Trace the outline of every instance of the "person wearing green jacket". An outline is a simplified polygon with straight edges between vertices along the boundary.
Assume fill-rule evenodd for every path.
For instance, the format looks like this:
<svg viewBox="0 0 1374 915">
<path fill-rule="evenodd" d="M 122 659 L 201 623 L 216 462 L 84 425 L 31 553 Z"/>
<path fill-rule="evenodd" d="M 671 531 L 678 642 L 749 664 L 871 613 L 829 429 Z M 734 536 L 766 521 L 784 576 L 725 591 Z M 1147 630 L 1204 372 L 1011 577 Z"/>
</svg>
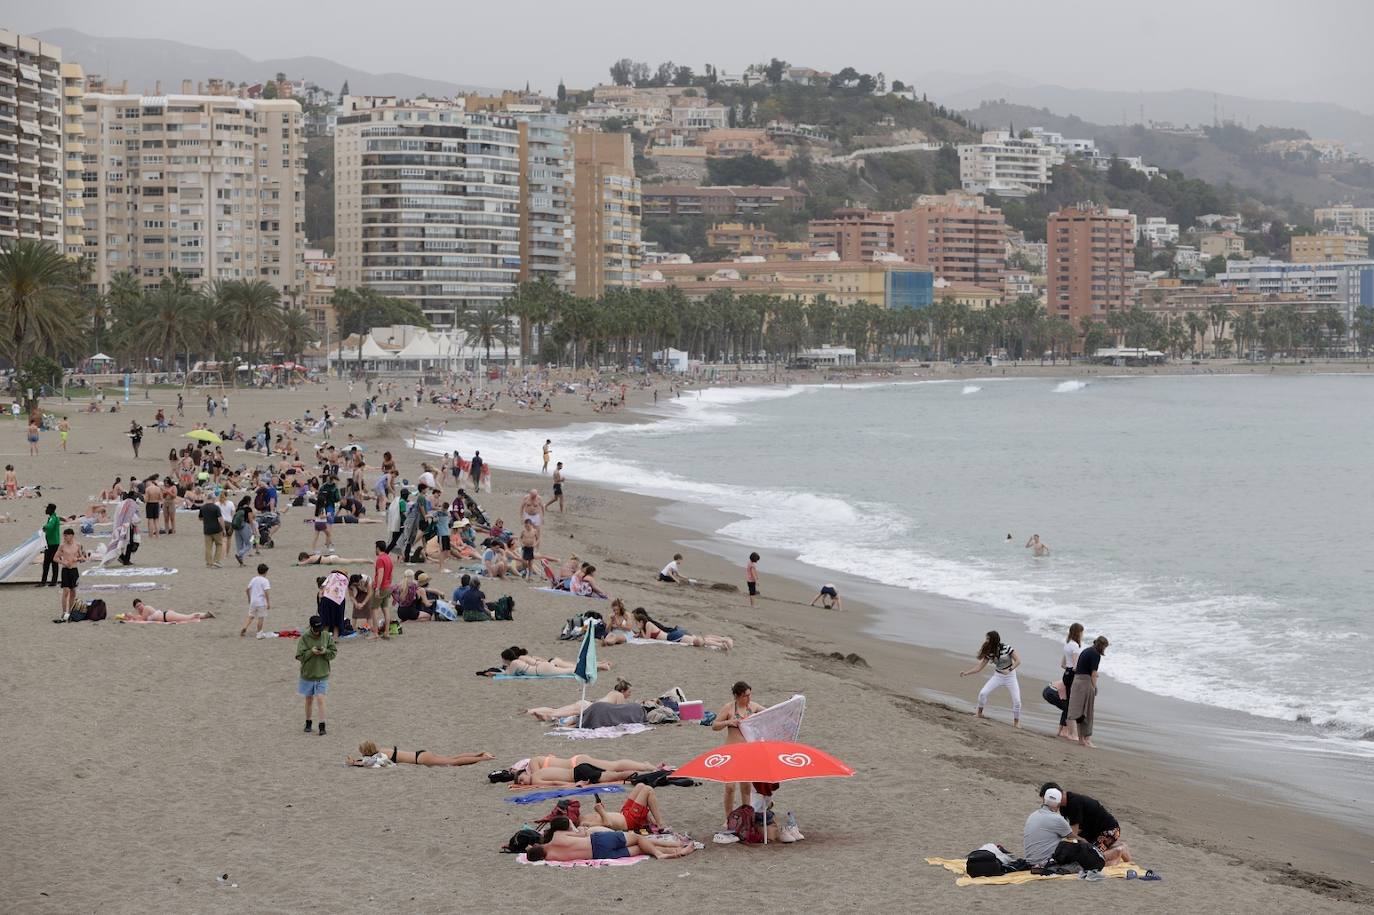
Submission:
<svg viewBox="0 0 1374 915">
<path fill-rule="evenodd" d="M 318 732 L 322 737 L 326 734 L 325 701 L 331 662 L 337 654 L 337 643 L 323 628 L 323 620 L 318 614 L 309 619 L 309 631 L 299 638 L 295 655 L 300 664 L 299 694 L 304 697 L 306 717 L 304 732 L 311 733 L 313 724 L 312 713 L 312 699 L 318 708 L 319 727 Z"/>
<path fill-rule="evenodd" d="M 43 554 L 42 577 L 38 587 L 49 586 L 57 586 L 59 582 L 59 569 L 55 559 L 56 554 L 61 542 L 61 520 L 57 513 L 57 506 L 50 502 L 46 507 L 46 518 L 42 529 L 45 539 L 45 549 Z M 49 569 L 52 573 L 49 581 Z"/>
</svg>

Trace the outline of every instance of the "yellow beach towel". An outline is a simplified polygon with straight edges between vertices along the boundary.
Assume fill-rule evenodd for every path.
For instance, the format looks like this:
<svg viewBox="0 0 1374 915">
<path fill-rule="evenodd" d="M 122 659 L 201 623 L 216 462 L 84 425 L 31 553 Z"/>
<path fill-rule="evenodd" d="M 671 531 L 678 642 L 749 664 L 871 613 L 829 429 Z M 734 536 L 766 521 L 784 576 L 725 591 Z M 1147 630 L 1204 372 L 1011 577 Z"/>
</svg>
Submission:
<svg viewBox="0 0 1374 915">
<path fill-rule="evenodd" d="M 1077 874 L 1057 875 L 1039 875 L 1026 871 L 1014 872 L 999 876 L 975 878 L 966 876 L 966 859 L 957 859 L 930 857 L 925 859 L 927 864 L 940 866 L 953 873 L 960 875 L 956 882 L 958 886 L 981 885 L 1015 885 L 1044 880 L 1078 879 Z M 1128 870 L 1134 869 L 1139 873 L 1144 873 L 1146 869 L 1138 863 L 1117 863 L 1104 868 L 1101 873 L 1106 877 L 1125 878 Z"/>
</svg>

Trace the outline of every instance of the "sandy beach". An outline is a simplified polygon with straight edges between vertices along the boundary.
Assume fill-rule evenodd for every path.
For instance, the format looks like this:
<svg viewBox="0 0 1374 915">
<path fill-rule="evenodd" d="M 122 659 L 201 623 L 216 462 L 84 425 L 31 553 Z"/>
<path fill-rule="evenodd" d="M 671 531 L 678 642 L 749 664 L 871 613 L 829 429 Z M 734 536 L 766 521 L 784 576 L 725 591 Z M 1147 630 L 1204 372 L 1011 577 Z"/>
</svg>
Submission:
<svg viewBox="0 0 1374 915">
<path fill-rule="evenodd" d="M 692 630 L 735 637 L 730 653 L 660 645 L 603 648 L 614 668 L 588 691 L 601 696 L 620 675 L 644 698 L 676 688 L 718 710 L 730 700 L 730 684 L 744 678 L 764 706 L 803 692 L 809 703 L 800 739 L 845 759 L 856 777 L 789 783 L 777 795 L 778 811 L 794 811 L 806 840 L 767 848 L 712 845 L 724 814 L 718 785 L 658 791 L 667 821 L 707 845 L 686 859 L 583 872 L 523 865 L 497 849 L 521 825 L 552 805 L 516 806 L 486 772 L 537 752 L 682 762 L 721 742 L 719 734 L 691 722 L 607 741 L 567 741 L 519 710 L 577 699 L 576 681 L 496 682 L 474 676 L 511 644 L 571 659 L 577 644 L 556 639 L 565 618 L 607 605 L 510 582 L 487 582 L 487 597 L 515 596 L 514 622 L 409 624 L 389 642 L 345 640 L 332 667 L 327 737 L 302 734 L 293 639 L 239 639 L 251 568 L 206 569 L 196 517 L 183 513 L 175 536 L 144 539 L 134 567 L 172 566 L 173 576 L 83 577 L 82 584 L 148 581 L 167 586 L 144 596 L 160 609 L 215 612 L 217 619 L 189 625 L 54 624 L 58 589 L 35 590 L 39 567 L 0 589 L 10 623 L 0 651 L 4 733 L 14 742 L 0 801 L 11 825 L 2 838 L 6 908 L 18 912 L 331 912 L 402 908 L 408 911 L 709 911 L 745 906 L 871 911 L 1109 908 L 1127 912 L 1357 912 L 1374 904 L 1369 833 L 1245 790 L 1187 777 L 1163 758 L 1109 747 L 1089 753 L 1057 740 L 1038 714 L 1014 732 L 1003 699 L 979 722 L 969 711 L 977 685 L 954 674 L 964 659 L 863 634 L 872 609 L 847 598 L 844 613 L 806 608 L 815 588 L 764 570 L 763 598 L 751 609 L 742 594 L 659 584 L 654 573 L 678 550 L 694 578 L 742 585 L 742 563 L 683 545 L 703 535 L 665 522 L 662 500 L 579 484 L 571 467 L 567 513 L 546 515 L 543 552 L 589 559 L 609 593 Z M 23 484 L 42 482 L 44 497 L 5 503 L 17 523 L 0 525 L 0 548 L 10 549 L 40 525 L 45 502 L 77 512 L 115 476 L 162 474 L 190 421 L 205 420 L 204 392 L 188 391 L 185 424 L 161 436 L 150 425 L 158 405 L 173 413 L 175 390 L 137 391 L 126 412 L 90 415 L 81 401 L 43 405 L 73 421 L 68 453 L 58 453 L 56 433 L 43 433 L 39 457 L 27 457 L 22 424 L 0 425 L 0 448 Z M 1138 862 L 1163 874 L 1163 882 L 1063 880 L 1022 886 L 961 888 L 926 856 L 957 857 L 990 840 L 1020 852 L 1022 825 L 1046 779 L 1092 795 L 1114 810 Z M 410 449 L 409 429 L 446 420 L 448 429 L 563 426 L 583 419 L 635 421 L 634 413 L 597 414 L 574 396 L 559 396 L 551 414 L 513 409 L 459 415 L 430 406 L 374 421 L 342 421 L 335 442 L 350 433 L 368 446 L 369 481 L 384 449 L 412 481 L 427 455 Z M 302 628 L 313 611 L 316 568 L 291 566 L 311 537 L 307 507 L 287 511 L 275 548 L 249 560 L 271 566 L 273 629 Z M 246 430 L 328 404 L 335 413 L 364 394 L 337 381 L 296 391 L 233 391 L 230 419 Z M 498 762 L 464 768 L 365 770 L 342 765 L 369 738 L 381 745 L 448 753 L 488 750 Z M 501 454 L 483 454 L 493 468 L 494 492 L 478 498 L 490 516 L 516 519 L 520 495 L 533 485 L 548 495 L 548 478 L 507 472 Z M 342 556 L 370 556 L 380 525 L 339 525 L 334 540 Z M 134 460 L 126 434 L 131 417 L 146 426 L 141 459 Z M 1280 371 L 1370 371 L 1367 365 L 1282 367 Z M 113 613 L 127 608 L 135 591 L 103 593 Z M 973 378 L 1005 367 L 971 366 L 941 374 Z M 1005 366 L 1007 371 L 1072 374 L 1062 366 Z M 435 586 L 450 592 L 457 579 L 428 564 Z M 1021 679 L 1028 709 L 1039 703 L 1034 675 Z M 1269 371 L 1227 363 L 1179 370 Z M 931 694 L 962 694 L 966 704 L 931 700 Z M 226 446 L 231 463 L 257 461 Z"/>
</svg>

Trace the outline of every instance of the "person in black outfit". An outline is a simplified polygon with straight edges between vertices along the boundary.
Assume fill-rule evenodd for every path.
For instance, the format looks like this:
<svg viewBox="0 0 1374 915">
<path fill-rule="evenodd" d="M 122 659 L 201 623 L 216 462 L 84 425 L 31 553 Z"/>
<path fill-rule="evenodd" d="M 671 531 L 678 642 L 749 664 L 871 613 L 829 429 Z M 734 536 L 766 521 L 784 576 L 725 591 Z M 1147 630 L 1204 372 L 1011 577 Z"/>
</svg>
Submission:
<svg viewBox="0 0 1374 915">
<path fill-rule="evenodd" d="M 470 476 L 475 489 L 480 490 L 482 468 L 484 463 L 483 459 L 480 456 L 480 451 L 476 451 L 470 463 Z"/>
<path fill-rule="evenodd" d="M 137 459 L 139 455 L 139 450 L 143 435 L 143 427 L 133 420 L 129 433 L 133 450 L 134 456 Z"/>
<path fill-rule="evenodd" d="M 1041 786 L 1040 793 L 1043 798 L 1046 790 L 1053 788 L 1061 791 L 1063 796 L 1059 811 L 1068 822 L 1076 835 L 1094 846 L 1108 865 L 1119 862 L 1129 863 L 1133 861 L 1128 847 L 1121 839 L 1120 824 L 1111 812 L 1095 799 L 1081 793 L 1064 791 L 1058 784 L 1051 782 Z"/>
</svg>

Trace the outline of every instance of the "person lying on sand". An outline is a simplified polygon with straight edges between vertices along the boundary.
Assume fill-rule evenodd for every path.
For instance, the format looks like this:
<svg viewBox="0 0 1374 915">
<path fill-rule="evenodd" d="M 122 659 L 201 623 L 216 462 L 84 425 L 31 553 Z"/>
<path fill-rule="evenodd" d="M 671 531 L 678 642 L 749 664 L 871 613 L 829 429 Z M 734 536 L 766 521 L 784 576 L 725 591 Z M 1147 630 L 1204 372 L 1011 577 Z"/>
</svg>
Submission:
<svg viewBox="0 0 1374 915">
<path fill-rule="evenodd" d="M 648 836 L 635 833 L 606 830 L 596 830 L 584 835 L 571 830 L 571 823 L 565 818 L 559 818 L 568 825 L 566 829 L 553 830 L 545 843 L 529 845 L 524 852 L 529 862 L 551 861 L 605 860 L 630 857 L 639 854 L 651 855 L 657 859 L 681 857 L 692 853 L 696 847 L 692 843 L 681 844 L 676 837 Z"/>
<path fill-rule="evenodd" d="M 644 608 L 635 608 L 632 615 L 635 622 L 634 635 L 639 638 L 677 642 L 686 642 L 695 647 L 704 647 L 729 651 L 733 646 L 733 639 L 714 635 L 695 636 L 681 627 L 661 624 L 652 619 Z"/>
<path fill-rule="evenodd" d="M 487 752 L 471 753 L 464 753 L 453 756 L 445 756 L 424 750 L 414 751 L 401 751 L 394 745 L 389 755 L 381 750 L 375 742 L 368 740 L 359 745 L 359 751 L 363 758 L 357 759 L 350 756 L 345 756 L 347 765 L 361 767 L 365 766 L 368 757 L 373 757 L 381 753 L 393 763 L 402 764 L 411 764 L 429 767 L 447 767 L 466 766 L 496 758 Z"/>
<path fill-rule="evenodd" d="M 624 831 L 636 831 L 651 826 L 662 826 L 663 822 L 654 788 L 647 785 L 637 785 L 631 788 L 619 812 L 607 811 L 599 794 L 594 796 L 594 807 L 592 811 L 581 813 L 580 825 L 586 827 L 600 827 Z"/>
<path fill-rule="evenodd" d="M 593 702 L 586 700 L 579 700 L 575 702 L 558 708 L 540 707 L 525 709 L 524 714 L 530 715 L 542 721 L 550 721 L 577 716 Z M 624 704 L 629 698 L 631 684 L 622 678 L 617 680 L 613 690 L 597 701 L 613 704 Z"/>
<path fill-rule="evenodd" d="M 317 552 L 312 553 L 303 551 L 298 554 L 297 566 L 316 565 L 359 564 L 371 564 L 373 559 L 351 558 L 346 558 L 331 554 L 325 554 Z"/>
<path fill-rule="evenodd" d="M 548 676 L 574 672 L 576 663 L 555 657 L 548 659 L 536 658 L 530 655 L 526 649 L 517 646 L 513 646 L 502 651 L 501 656 L 504 663 L 504 671 L 509 674 L 529 676 Z M 597 670 L 610 670 L 611 664 L 607 661 L 598 661 Z"/>
<path fill-rule="evenodd" d="M 128 623 L 191 623 L 214 618 L 214 614 L 210 612 L 183 613 L 165 610 L 158 610 L 140 599 L 135 599 L 132 604 L 134 611 L 130 614 L 121 614 L 116 617 L 121 621 Z"/>
<path fill-rule="evenodd" d="M 604 760 L 584 755 L 561 758 L 550 755 L 534 757 L 513 767 L 489 773 L 488 779 L 493 782 L 511 781 L 520 786 L 550 787 L 576 785 L 607 784 L 623 782 L 640 773 L 654 772 L 667 768 L 633 760 Z"/>
</svg>

